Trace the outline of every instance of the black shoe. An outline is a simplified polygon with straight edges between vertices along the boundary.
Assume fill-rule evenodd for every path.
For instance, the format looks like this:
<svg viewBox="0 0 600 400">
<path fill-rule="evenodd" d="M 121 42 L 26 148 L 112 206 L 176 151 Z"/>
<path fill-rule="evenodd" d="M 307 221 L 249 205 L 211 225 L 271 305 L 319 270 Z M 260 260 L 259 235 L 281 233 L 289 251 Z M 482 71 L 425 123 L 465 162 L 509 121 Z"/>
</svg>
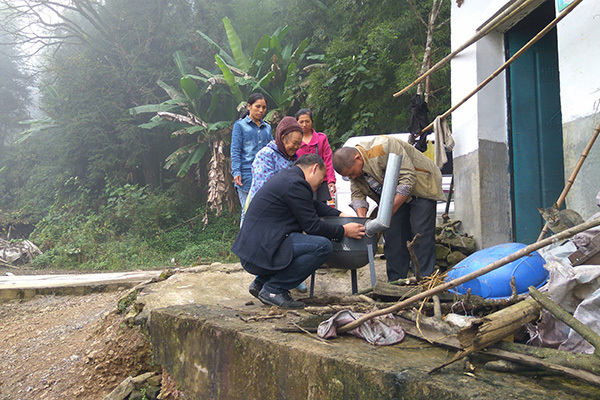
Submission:
<svg viewBox="0 0 600 400">
<path fill-rule="evenodd" d="M 282 308 L 302 308 L 306 305 L 302 302 L 293 300 L 290 295 L 288 291 L 281 293 L 272 293 L 268 292 L 263 288 L 258 295 L 258 299 L 265 304 L 269 305 L 278 306 Z"/>
<path fill-rule="evenodd" d="M 249 293 L 253 296 L 257 298 L 259 298 L 259 293 L 262 289 L 263 284 L 258 283 L 256 279 L 251 283 L 251 284 L 249 287 Z"/>
</svg>

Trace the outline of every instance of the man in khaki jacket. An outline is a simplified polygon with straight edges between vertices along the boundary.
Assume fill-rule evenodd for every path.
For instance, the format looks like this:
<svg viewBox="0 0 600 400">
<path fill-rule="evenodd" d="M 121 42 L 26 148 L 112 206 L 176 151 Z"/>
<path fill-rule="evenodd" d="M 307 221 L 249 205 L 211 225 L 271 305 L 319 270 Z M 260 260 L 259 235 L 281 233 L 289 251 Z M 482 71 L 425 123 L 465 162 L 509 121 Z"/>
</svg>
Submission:
<svg viewBox="0 0 600 400">
<path fill-rule="evenodd" d="M 384 233 L 385 242 L 384 247 L 388 281 L 394 281 L 406 277 L 410 266 L 410 255 L 406 246 L 407 241 L 411 241 L 418 232 L 422 236 L 414 251 L 419 262 L 421 276 L 427 276 L 432 273 L 435 265 L 435 245 L 436 201 L 445 199 L 441 185 L 441 171 L 428 157 L 403 140 L 381 135 L 352 147 L 343 147 L 335 152 L 333 158 L 334 169 L 341 175 L 351 179 L 351 206 L 359 217 L 365 217 L 368 210 L 367 196 L 379 203 L 389 154 L 394 153 L 402 156 L 402 162 L 394 199 L 392 220 L 390 226 Z"/>
</svg>

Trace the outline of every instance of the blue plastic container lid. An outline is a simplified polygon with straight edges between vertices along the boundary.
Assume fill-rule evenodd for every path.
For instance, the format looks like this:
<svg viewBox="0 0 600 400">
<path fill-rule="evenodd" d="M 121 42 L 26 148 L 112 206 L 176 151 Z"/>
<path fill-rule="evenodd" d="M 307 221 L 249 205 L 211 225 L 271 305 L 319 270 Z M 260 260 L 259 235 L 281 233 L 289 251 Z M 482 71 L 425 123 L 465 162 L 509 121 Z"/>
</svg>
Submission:
<svg viewBox="0 0 600 400">
<path fill-rule="evenodd" d="M 527 294 L 529 286 L 540 287 L 548 280 L 549 272 L 543 267 L 545 261 L 538 252 L 533 252 L 527 255 L 472 280 L 460 285 L 449 291 L 459 294 L 466 294 L 468 289 L 471 289 L 471 294 L 477 295 L 487 299 L 503 299 L 508 298 L 513 294 L 509 282 L 514 275 L 518 294 Z M 459 278 L 487 266 L 492 263 L 512 254 L 527 246 L 521 243 L 506 243 L 481 250 L 474 253 L 460 262 L 447 272 L 447 281 Z"/>
</svg>

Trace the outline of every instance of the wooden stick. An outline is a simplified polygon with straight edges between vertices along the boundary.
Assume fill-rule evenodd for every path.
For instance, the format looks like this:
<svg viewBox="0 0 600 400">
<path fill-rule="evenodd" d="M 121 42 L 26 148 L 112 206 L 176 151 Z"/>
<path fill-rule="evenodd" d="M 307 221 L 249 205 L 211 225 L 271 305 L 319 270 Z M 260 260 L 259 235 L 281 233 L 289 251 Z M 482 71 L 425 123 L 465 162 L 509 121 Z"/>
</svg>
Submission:
<svg viewBox="0 0 600 400">
<path fill-rule="evenodd" d="M 504 350 L 491 348 L 486 350 L 485 354 L 489 354 L 503 359 L 521 363 L 543 369 L 548 371 L 561 373 L 580 380 L 597 385 L 600 385 L 600 376 L 597 375 L 585 370 L 571 368 L 549 362 L 532 356 L 514 353 Z"/>
<path fill-rule="evenodd" d="M 421 236 L 418 232 L 413 239 L 412 241 L 407 241 L 406 245 L 412 261 L 413 262 L 414 272 L 415 277 L 417 282 L 421 281 L 420 280 L 420 265 L 417 257 L 414 251 L 414 246 L 417 245 Z"/>
<path fill-rule="evenodd" d="M 487 349 L 497 349 L 530 356 L 555 364 L 570 368 L 589 371 L 595 374 L 600 374 L 600 359 L 594 355 L 584 354 L 577 354 L 550 348 L 544 348 L 517 343 L 504 341 L 500 341 Z"/>
<path fill-rule="evenodd" d="M 432 67 L 423 73 L 414 81 L 406 87 L 392 96 L 398 97 L 422 81 L 434 72 L 438 71 L 444 65 L 462 51 L 485 36 L 509 18 L 520 12 L 534 0 L 528 0 L 521 3 L 512 3 L 509 7 L 483 27 L 483 28 L 467 41 L 438 62 Z"/>
<path fill-rule="evenodd" d="M 582 166 L 597 138 L 600 132 L 600 123 L 595 129 L 593 134 L 580 157 L 578 162 L 571 174 L 565 186 L 556 203 L 558 208 L 561 206 L 574 182 Z M 542 240 L 546 235 L 548 231 L 549 227 L 548 223 L 546 222 L 537 240 Z"/>
<path fill-rule="evenodd" d="M 552 29 L 567 15 L 578 5 L 584 0 L 575 0 L 557 17 L 552 21 L 541 31 L 518 51 L 514 55 L 482 82 L 471 92 L 464 98 L 443 114 L 441 116 L 442 119 L 448 117 L 451 113 L 468 100 L 508 67 L 511 64 Z M 421 134 L 429 132 L 433 127 L 433 122 L 421 130 Z"/>
<path fill-rule="evenodd" d="M 553 301 L 547 296 L 541 293 L 535 288 L 535 287 L 531 286 L 529 288 L 529 294 L 543 307 L 547 310 L 555 317 L 569 326 L 591 344 L 595 349 L 594 356 L 600 356 L 600 336 L 590 328 L 578 320 Z"/>
<path fill-rule="evenodd" d="M 20 267 L 14 266 L 11 264 L 0 258 L 0 265 L 11 268 L 16 269 L 20 269 Z"/>
<path fill-rule="evenodd" d="M 387 314 L 401 309 L 409 305 L 441 292 L 448 290 L 492 271 L 508 263 L 518 259 L 552 243 L 556 242 L 593 227 L 600 225 L 600 218 L 596 218 L 563 231 L 555 235 L 541 241 L 536 242 L 525 247 L 510 255 L 490 264 L 485 267 L 456 279 L 420 293 L 408 299 L 397 303 L 393 306 L 366 314 L 354 321 L 339 328 L 338 333 L 346 332 L 377 316 Z"/>
</svg>

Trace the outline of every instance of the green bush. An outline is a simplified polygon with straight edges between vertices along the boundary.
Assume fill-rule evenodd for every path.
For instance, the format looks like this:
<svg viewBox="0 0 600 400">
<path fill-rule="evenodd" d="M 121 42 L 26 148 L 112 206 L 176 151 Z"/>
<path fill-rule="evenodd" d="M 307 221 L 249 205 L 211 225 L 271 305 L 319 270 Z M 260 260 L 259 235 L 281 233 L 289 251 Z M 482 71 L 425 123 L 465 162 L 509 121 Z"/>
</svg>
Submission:
<svg viewBox="0 0 600 400">
<path fill-rule="evenodd" d="M 238 260 L 229 250 L 238 230 L 240 216 L 236 213 L 225 213 L 218 218 L 212 211 L 208 213 L 209 222 L 205 227 L 201 222 L 205 209 L 196 209 L 196 216 L 192 218 L 180 215 L 181 208 L 169 193 L 154 193 L 147 189 L 128 184 L 121 187 L 106 186 L 106 203 L 97 211 L 80 212 L 72 203 L 54 210 L 39 222 L 29 238 L 45 252 L 34 260 L 34 266 L 40 268 L 95 270 L 122 270 L 156 268 L 173 265 L 172 258 L 181 266 L 187 266 L 202 262 L 230 262 Z"/>
</svg>

